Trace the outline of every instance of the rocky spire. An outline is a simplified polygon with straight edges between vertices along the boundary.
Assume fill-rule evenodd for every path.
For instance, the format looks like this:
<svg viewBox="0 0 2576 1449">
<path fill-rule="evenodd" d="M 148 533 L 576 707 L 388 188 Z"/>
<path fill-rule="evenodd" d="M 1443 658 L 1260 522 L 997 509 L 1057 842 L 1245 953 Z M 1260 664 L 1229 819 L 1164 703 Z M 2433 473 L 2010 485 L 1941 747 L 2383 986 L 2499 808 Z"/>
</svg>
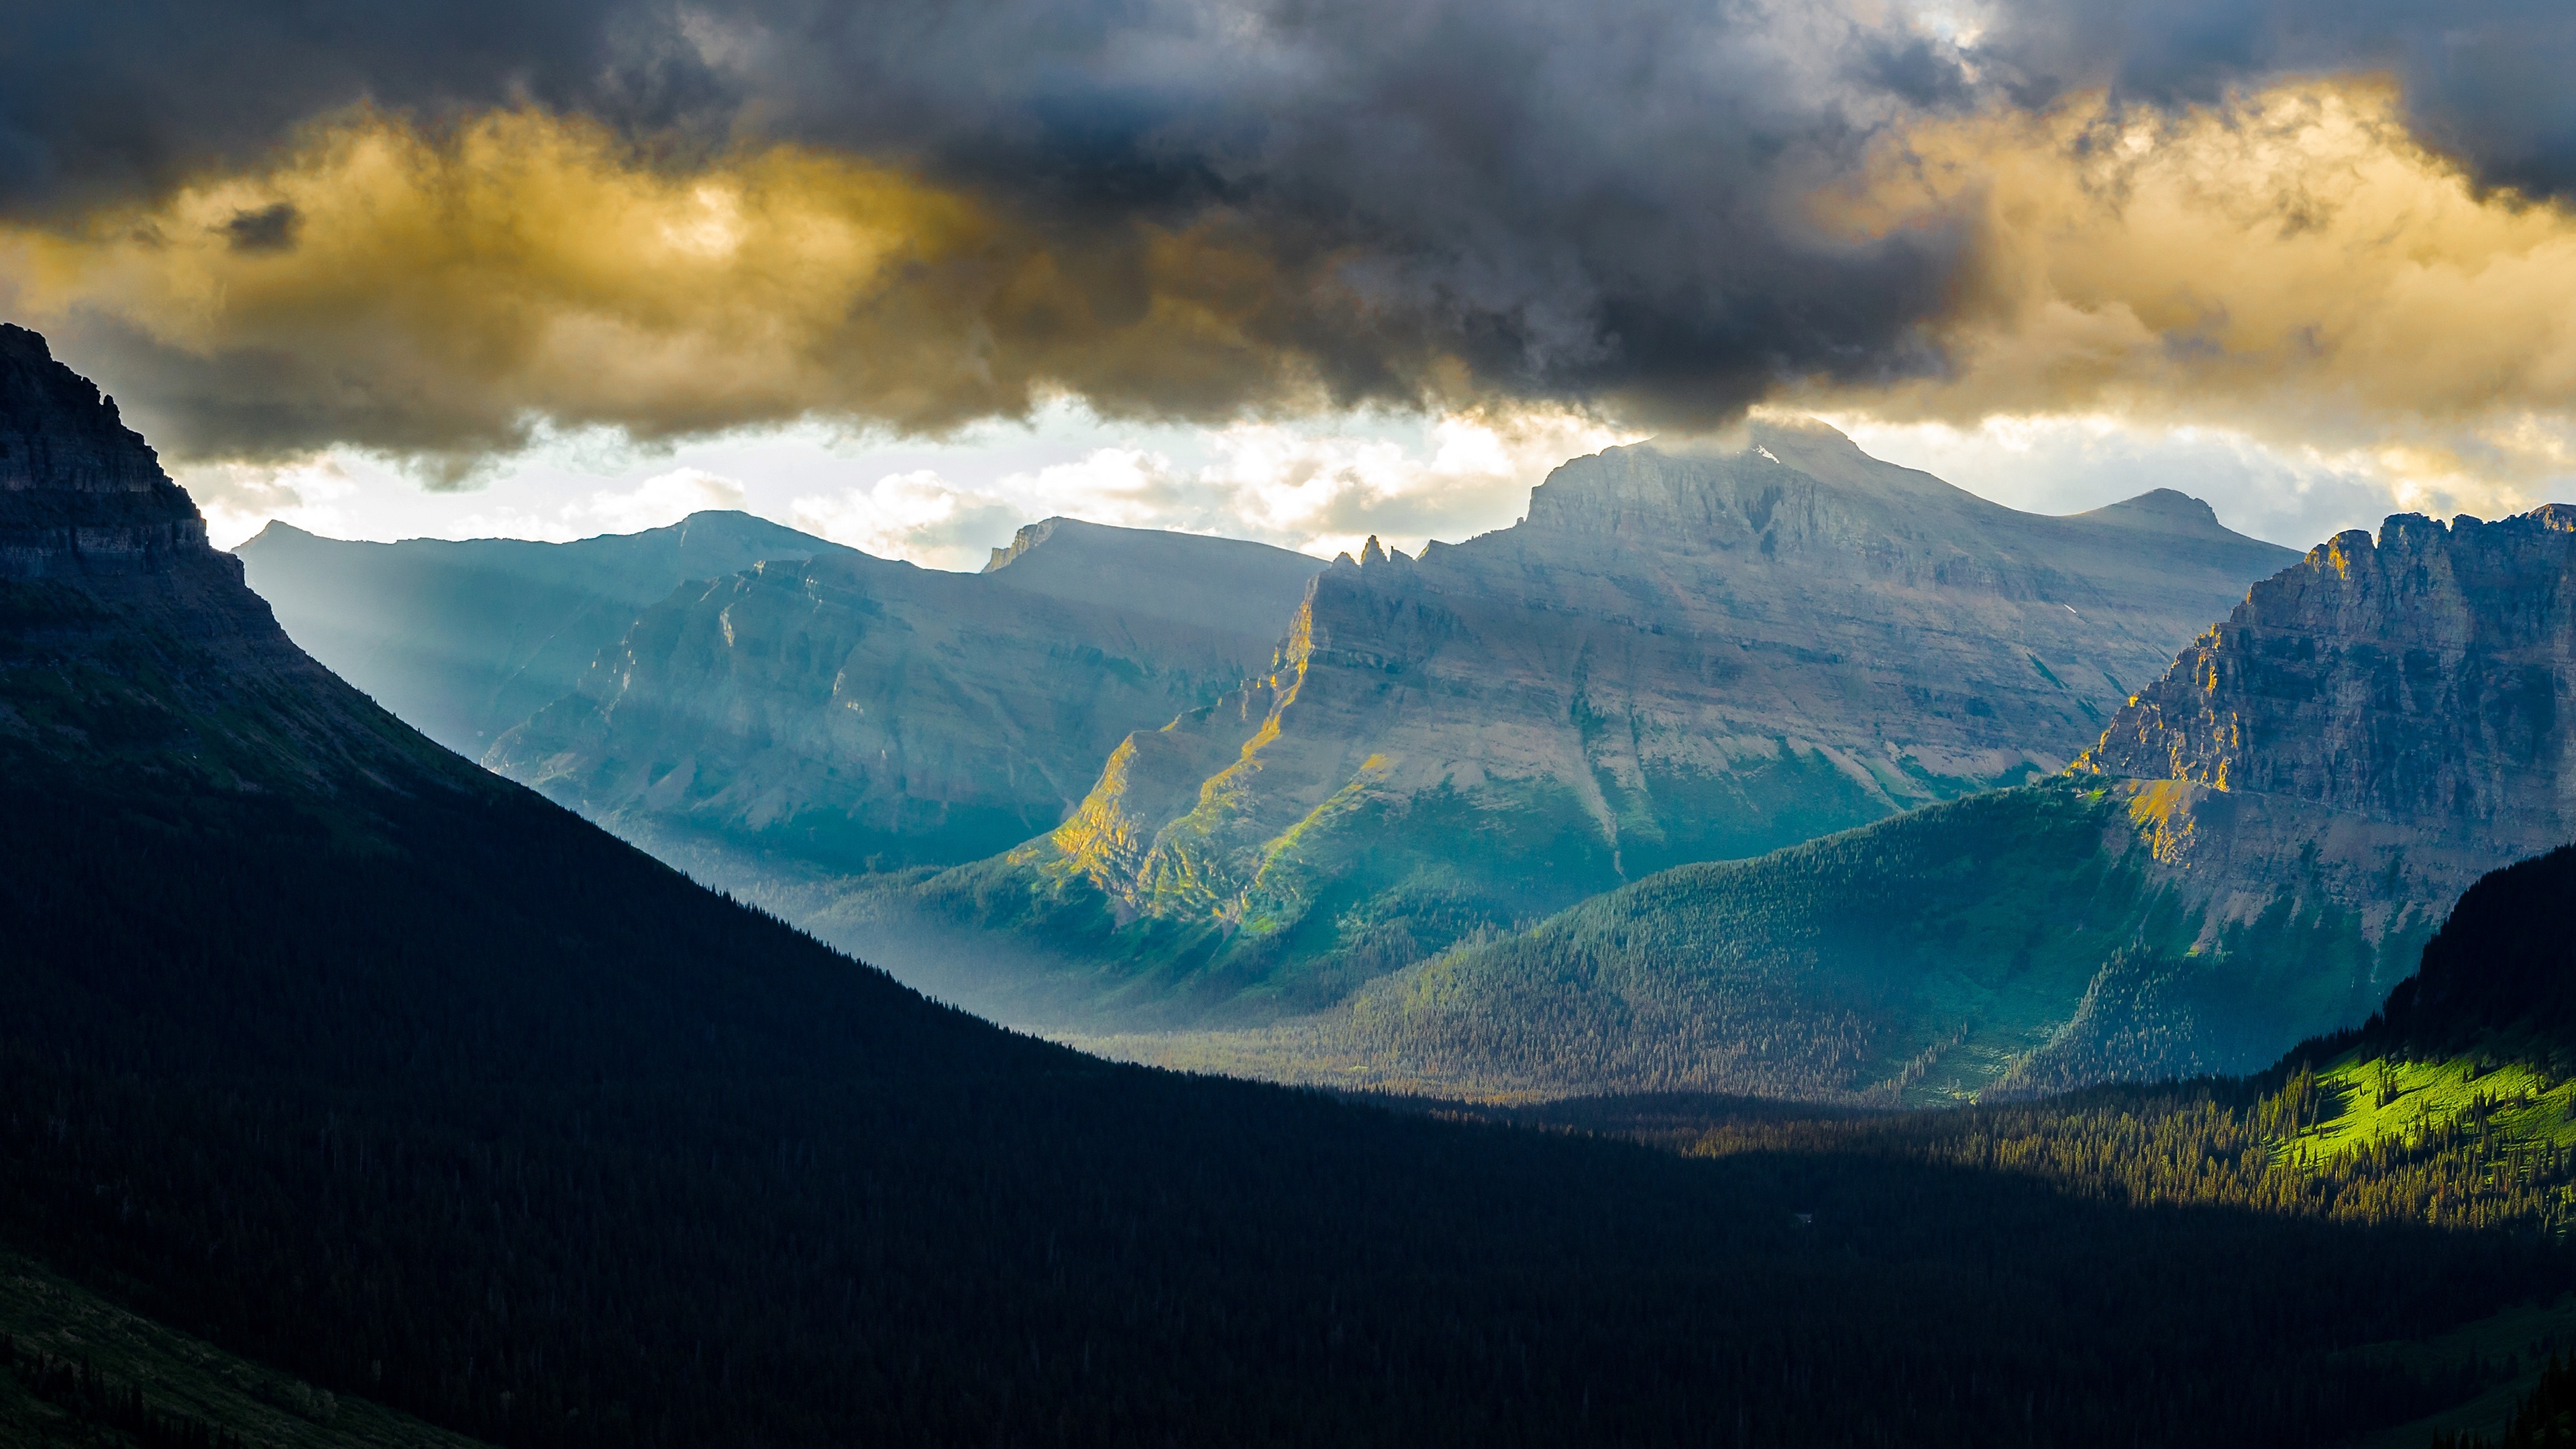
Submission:
<svg viewBox="0 0 2576 1449">
<path fill-rule="evenodd" d="M 88 381 L 52 358 L 43 337 L 22 327 L 0 323 L 0 579 L 166 572 L 179 558 L 211 556 L 203 520 L 186 494 L 163 472 L 152 449 L 122 422 L 115 404 Z"/>
</svg>

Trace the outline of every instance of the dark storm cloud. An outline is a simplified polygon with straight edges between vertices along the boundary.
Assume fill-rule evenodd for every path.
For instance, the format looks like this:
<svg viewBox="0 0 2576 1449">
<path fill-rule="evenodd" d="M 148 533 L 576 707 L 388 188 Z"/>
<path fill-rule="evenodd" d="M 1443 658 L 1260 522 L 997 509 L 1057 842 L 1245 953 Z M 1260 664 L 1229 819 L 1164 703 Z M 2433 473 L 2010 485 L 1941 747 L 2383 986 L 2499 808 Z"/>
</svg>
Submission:
<svg viewBox="0 0 2576 1449">
<path fill-rule="evenodd" d="M 196 169 L 251 159 L 316 114 L 365 101 L 430 110 L 479 107 L 524 98 L 560 105 L 637 107 L 637 88 L 658 74 L 647 56 L 620 56 L 612 5 L 533 0 L 445 0 L 441 3 L 304 3 L 300 0 L 139 0 L 110 4 L 18 0 L 0 23 L 0 210 L 55 217 L 104 200 L 168 186 Z"/>
<path fill-rule="evenodd" d="M 1204 417 L 1279 405 L 1299 376 L 1332 401 L 1417 401 L 1434 394 L 1600 401 L 1645 424 L 1716 419 L 1793 379 L 1857 385 L 1941 375 L 1971 224 L 1931 213 L 1862 237 L 1818 225 L 1813 198 L 1857 175 L 1872 148 L 1938 119 L 2098 84 L 2158 104 L 2204 100 L 2290 72 L 2375 67 L 2399 74 L 2415 124 L 2490 180 L 2552 194 L 2576 183 L 2576 113 L 2557 82 L 2576 21 L 2536 5 L 2436 11 L 2392 4 L 2007 1 L 1969 57 L 1894 10 L 1861 3 L 1496 0 L 1123 0 L 822 3 L 818 0 L 470 0 L 447 4 L 158 3 L 49 5 L 0 30 L 0 210 L 53 229 L 208 172 L 249 172 L 317 117 L 366 113 L 428 128 L 517 105 L 602 120 L 648 165 L 683 174 L 776 142 L 867 158 L 974 201 L 1008 242 L 1017 274 L 1059 290 L 1031 311 L 1022 283 L 994 284 L 989 304 L 960 264 L 934 278 L 960 336 L 999 339 L 987 390 L 821 402 L 798 388 L 705 410 L 709 423 L 767 421 L 782 406 L 937 428 L 978 409 L 1011 412 L 1052 378 L 1117 413 Z M 502 446 L 551 403 L 517 378 L 403 378 L 318 345 L 299 363 L 243 370 L 205 347 L 137 375 L 224 377 L 166 402 L 182 438 L 278 451 L 346 439 L 415 452 Z M 244 253 L 280 254 L 299 244 L 298 213 L 261 199 L 220 225 Z M 1213 307 L 1207 366 L 1157 370 L 1134 360 L 1174 334 L 1172 318 Z M 405 413 L 406 397 L 457 397 L 456 423 Z M 255 342 L 283 360 L 300 348 L 272 331 Z M 508 358 L 510 349 L 458 347 L 459 359 Z"/>
<path fill-rule="evenodd" d="M 2107 85 L 2124 98 L 2164 105 L 2213 102 L 2233 89 L 2304 74 L 2385 71 L 2400 81 L 2409 126 L 2419 138 L 2461 161 L 2481 181 L 2551 198 L 2576 195 L 2576 91 L 2566 80 L 2576 69 L 2576 8 L 2554 0 L 2510 0 L 2506 3 L 2428 4 L 2415 0 L 2270 0 L 2266 3 L 2190 0 L 2105 4 L 2090 0 L 2004 0 L 1979 46 L 2025 103 L 2038 104 L 2068 89 Z"/>
<path fill-rule="evenodd" d="M 1645 418 L 1718 415 L 1793 374 L 1863 380 L 1933 365 L 1916 331 L 1941 305 L 1952 240 L 1931 230 L 1861 246 L 1816 235 L 1799 206 L 1888 124 L 1965 95 L 1955 54 L 1896 22 L 1866 23 L 1827 5 L 1503 2 L 1046 3 L 822 4 L 751 0 L 699 4 L 467 3 L 56 5 L 0 47 L 0 203 L 46 217 L 259 154 L 303 119 L 357 102 L 431 118 L 520 99 L 595 116 L 683 156 L 747 136 L 833 147 L 921 169 L 1080 253 L 1099 314 L 1150 305 L 1141 277 L 1115 255 L 1136 222 L 1181 229 L 1213 217 L 1261 244 L 1300 289 L 1260 318 L 1258 343 L 1303 357 L 1334 399 L 1419 399 L 1433 369 L 1464 362 L 1478 390 L 1508 395 L 1614 397 Z"/>
</svg>

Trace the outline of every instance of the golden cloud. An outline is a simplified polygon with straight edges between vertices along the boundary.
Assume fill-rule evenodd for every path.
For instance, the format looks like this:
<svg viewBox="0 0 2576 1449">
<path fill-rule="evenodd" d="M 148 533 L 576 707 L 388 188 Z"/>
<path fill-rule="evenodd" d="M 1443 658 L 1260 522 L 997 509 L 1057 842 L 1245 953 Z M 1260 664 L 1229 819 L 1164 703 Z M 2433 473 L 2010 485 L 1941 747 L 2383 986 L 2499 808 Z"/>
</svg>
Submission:
<svg viewBox="0 0 2576 1449">
<path fill-rule="evenodd" d="M 2375 78 L 2315 80 L 2176 115 L 2117 109 L 2097 93 L 2040 114 L 2000 112 L 1923 127 L 1884 147 L 1860 181 L 1818 199 L 1825 223 L 1862 239 L 1917 225 L 1966 223 L 1973 244 L 1940 340 L 1952 364 L 1945 374 L 1830 403 L 1892 421 L 1970 422 L 1998 415 L 2087 414 L 2219 424 L 2289 443 L 2363 455 L 2392 478 L 2528 479 L 2567 471 L 2570 404 L 2576 404 L 2576 215 L 2479 187 L 2404 129 L 2394 87 Z"/>
<path fill-rule="evenodd" d="M 1021 411 L 1052 390 L 1078 391 L 1108 414 L 1209 415 L 1264 402 L 1293 406 L 1318 386 L 1297 353 L 1263 341 L 1284 295 L 1313 294 L 1221 216 L 1178 232 L 1122 219 L 1088 238 L 1038 237 L 974 198 L 859 159 L 776 145 L 682 167 L 657 164 L 589 121 L 514 110 L 433 135 L 385 115 L 360 112 L 317 127 L 266 170 L 198 183 L 146 206 L 90 218 L 75 232 L 0 228 L 0 297 L 37 325 L 106 324 L 150 353 L 183 455 L 276 457 L 338 441 L 459 461 L 522 441 L 531 417 L 658 436 L 827 414 L 919 432 Z"/>
</svg>

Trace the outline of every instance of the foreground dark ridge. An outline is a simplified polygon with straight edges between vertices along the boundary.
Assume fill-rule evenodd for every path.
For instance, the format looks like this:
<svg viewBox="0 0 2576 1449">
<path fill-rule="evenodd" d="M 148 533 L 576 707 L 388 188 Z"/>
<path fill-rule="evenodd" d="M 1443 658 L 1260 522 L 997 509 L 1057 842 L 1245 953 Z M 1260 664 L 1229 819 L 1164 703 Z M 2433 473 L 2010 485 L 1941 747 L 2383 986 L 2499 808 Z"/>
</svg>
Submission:
<svg viewBox="0 0 2576 1449">
<path fill-rule="evenodd" d="M 2434 1330 L 2564 1277 L 2557 1258 L 2522 1239 L 2074 1200 L 2042 1181 L 1963 1168 L 1790 1152 L 1695 1164 L 1619 1144 L 1402 1119 L 1305 1095 L 1106 1065 L 942 1009 L 434 748 L 294 652 L 96 395 L 70 394 L 30 333 L 0 334 L 0 447 L 13 449 L 30 407 L 61 407 L 138 487 L 10 465 L 0 525 L 21 539 L 0 604 L 0 1236 L 161 1319 L 304 1377 L 506 1445 L 952 1443 L 2321 1443 L 2423 1411 L 2461 1386 L 2335 1355 L 2336 1348 Z M 133 509 L 163 552 L 82 547 L 91 506 Z"/>
</svg>

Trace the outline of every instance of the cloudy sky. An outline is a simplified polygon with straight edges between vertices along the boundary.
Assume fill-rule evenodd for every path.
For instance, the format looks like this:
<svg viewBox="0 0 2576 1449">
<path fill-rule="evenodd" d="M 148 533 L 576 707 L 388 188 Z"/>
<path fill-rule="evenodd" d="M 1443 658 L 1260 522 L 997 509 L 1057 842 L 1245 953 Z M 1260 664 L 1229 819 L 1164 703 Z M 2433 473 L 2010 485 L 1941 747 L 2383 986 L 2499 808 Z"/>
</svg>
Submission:
<svg viewBox="0 0 2576 1449">
<path fill-rule="evenodd" d="M 0 315 L 36 327 L 116 396 L 231 541 L 277 516 L 337 536 L 576 535 L 657 525 L 698 507 L 743 507 L 882 553 L 969 567 L 1018 523 L 1050 514 L 1250 536 L 1330 553 L 1373 531 L 1407 546 L 1508 524 L 1552 464 L 1614 442 L 1724 426 L 1754 407 L 1826 416 L 1870 449 L 2016 506 L 2066 512 L 2163 485 L 2206 496 L 2235 527 L 2298 546 L 2399 509 L 2491 516 L 2576 493 L 2575 11 L 2548 3 L 2434 6 L 2377 0 L 2008 0 L 1997 4 L 1472 0 L 456 0 L 144 0 L 41 12 L 0 32 Z"/>
</svg>

